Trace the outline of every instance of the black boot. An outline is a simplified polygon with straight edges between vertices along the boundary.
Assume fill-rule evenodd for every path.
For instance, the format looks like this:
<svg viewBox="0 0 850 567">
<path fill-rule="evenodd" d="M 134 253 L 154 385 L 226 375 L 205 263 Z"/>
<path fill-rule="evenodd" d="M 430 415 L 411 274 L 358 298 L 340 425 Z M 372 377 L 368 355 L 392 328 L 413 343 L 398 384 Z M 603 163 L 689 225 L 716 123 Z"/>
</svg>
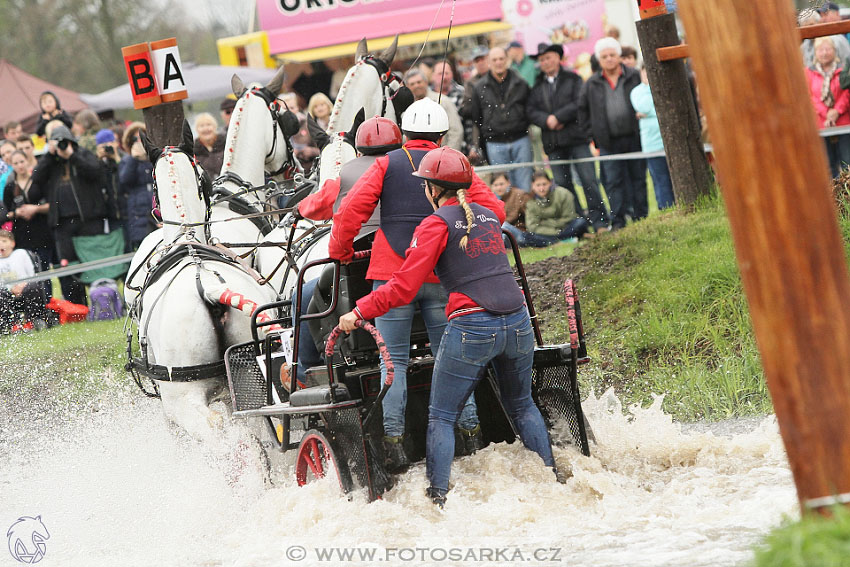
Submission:
<svg viewBox="0 0 850 567">
<path fill-rule="evenodd" d="M 432 502 L 441 509 L 443 509 L 446 502 L 446 496 L 445 492 L 439 489 L 432 487 L 426 488 L 426 497 L 430 498 Z"/>
<path fill-rule="evenodd" d="M 465 456 L 473 454 L 478 450 L 484 447 L 484 442 L 480 424 L 471 430 L 458 427 L 456 431 L 456 435 L 455 456 Z"/>
<path fill-rule="evenodd" d="M 408 468 L 411 463 L 405 448 L 405 436 L 391 437 L 385 436 L 383 440 L 383 445 L 385 456 L 385 467 L 388 472 L 393 473 L 397 473 L 402 472 Z"/>
</svg>

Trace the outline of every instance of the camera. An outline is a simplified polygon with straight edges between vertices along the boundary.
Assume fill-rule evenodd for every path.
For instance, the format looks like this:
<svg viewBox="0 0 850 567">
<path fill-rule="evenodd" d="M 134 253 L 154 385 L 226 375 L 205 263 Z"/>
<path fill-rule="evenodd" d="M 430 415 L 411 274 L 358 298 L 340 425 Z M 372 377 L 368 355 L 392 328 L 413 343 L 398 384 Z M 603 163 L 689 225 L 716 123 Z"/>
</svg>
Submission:
<svg viewBox="0 0 850 567">
<path fill-rule="evenodd" d="M 104 152 L 109 155 L 113 155 L 115 152 L 114 148 L 112 146 L 108 145 L 107 145 L 105 146 L 104 147 Z"/>
<path fill-rule="evenodd" d="M 57 146 L 59 150 L 65 151 L 71 143 L 70 140 L 66 139 L 62 139 L 57 142 Z"/>
</svg>

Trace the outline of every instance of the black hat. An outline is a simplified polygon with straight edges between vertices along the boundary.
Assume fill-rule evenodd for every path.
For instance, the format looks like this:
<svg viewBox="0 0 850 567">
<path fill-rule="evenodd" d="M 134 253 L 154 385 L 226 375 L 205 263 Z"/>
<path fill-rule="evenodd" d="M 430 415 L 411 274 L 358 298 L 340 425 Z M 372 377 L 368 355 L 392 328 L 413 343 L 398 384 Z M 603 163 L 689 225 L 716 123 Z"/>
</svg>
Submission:
<svg viewBox="0 0 850 567">
<path fill-rule="evenodd" d="M 839 11 L 840 7 L 835 3 L 831 2 L 827 2 L 820 7 L 819 10 L 820 13 L 825 13 L 829 11 Z"/>
<path fill-rule="evenodd" d="M 537 54 L 530 56 L 534 59 L 536 59 L 543 54 L 547 52 L 552 52 L 557 54 L 559 58 L 563 58 L 564 52 L 563 46 L 560 44 L 554 44 L 538 43 Z"/>
<path fill-rule="evenodd" d="M 229 96 L 223 100 L 220 105 L 220 111 L 230 110 L 232 111 L 236 105 L 236 99 Z"/>
</svg>

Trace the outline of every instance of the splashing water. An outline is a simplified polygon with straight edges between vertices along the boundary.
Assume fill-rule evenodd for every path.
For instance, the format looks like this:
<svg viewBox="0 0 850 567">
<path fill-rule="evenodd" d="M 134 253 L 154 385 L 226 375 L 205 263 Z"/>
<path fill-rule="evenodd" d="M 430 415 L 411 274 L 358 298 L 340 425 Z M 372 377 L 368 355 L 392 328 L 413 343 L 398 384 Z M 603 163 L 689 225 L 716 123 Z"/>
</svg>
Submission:
<svg viewBox="0 0 850 567">
<path fill-rule="evenodd" d="M 613 393 L 588 398 L 583 405 L 597 440 L 588 459 L 571 448 L 555 448 L 558 466 L 572 475 L 564 486 L 558 483 L 537 457 L 517 444 L 491 446 L 470 457 L 455 460 L 452 471 L 453 486 L 444 512 L 425 499 L 424 463 L 413 466 L 383 500 L 368 505 L 362 491 L 345 498 L 332 477 L 297 488 L 290 462 L 275 473 L 276 486 L 265 488 L 260 473 L 246 472 L 231 456 L 234 438 L 223 439 L 220 447 L 204 447 L 178 434 L 164 421 L 159 403 L 123 391 L 114 402 L 76 410 L 21 412 L 0 421 L 0 529 L 4 532 L 20 515 L 41 516 L 51 534 L 44 565 L 83 566 L 117 565 L 202 566 L 359 565 L 547 565 L 592 566 L 740 565 L 751 559 L 751 547 L 786 515 L 796 515 L 796 494 L 775 420 L 769 417 L 740 434 L 722 435 L 685 429 L 662 412 L 660 398 L 649 408 L 631 408 L 625 413 Z M 347 561 L 327 554 L 331 548 L 361 552 Z M 0 549 L 0 565 L 13 564 Z"/>
</svg>

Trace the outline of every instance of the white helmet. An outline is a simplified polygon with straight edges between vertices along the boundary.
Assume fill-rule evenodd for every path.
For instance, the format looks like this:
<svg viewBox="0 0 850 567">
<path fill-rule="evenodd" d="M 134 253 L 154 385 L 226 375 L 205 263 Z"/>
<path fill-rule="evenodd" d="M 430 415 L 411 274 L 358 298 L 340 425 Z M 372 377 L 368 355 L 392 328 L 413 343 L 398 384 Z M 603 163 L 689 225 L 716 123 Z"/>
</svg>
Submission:
<svg viewBox="0 0 850 567">
<path fill-rule="evenodd" d="M 426 97 L 413 103 L 407 108 L 402 117 L 402 123 L 401 128 L 403 132 L 430 133 L 434 133 L 445 134 L 449 129 L 449 123 L 447 114 L 440 104 L 430 98 Z"/>
</svg>

